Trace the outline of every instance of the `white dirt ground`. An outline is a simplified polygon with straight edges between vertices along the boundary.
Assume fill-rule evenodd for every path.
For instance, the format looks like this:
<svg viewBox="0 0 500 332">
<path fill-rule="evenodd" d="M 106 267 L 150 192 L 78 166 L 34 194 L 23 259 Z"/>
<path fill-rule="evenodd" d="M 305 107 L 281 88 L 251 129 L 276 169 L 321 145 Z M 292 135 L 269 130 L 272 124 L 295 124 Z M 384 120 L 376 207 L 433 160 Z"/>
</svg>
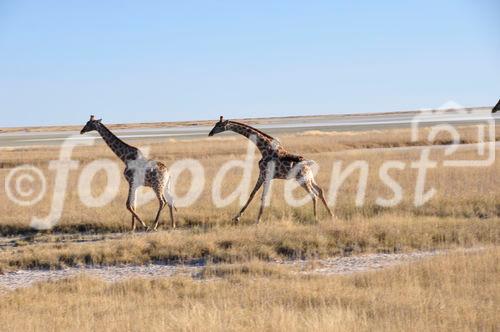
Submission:
<svg viewBox="0 0 500 332">
<path fill-rule="evenodd" d="M 0 293 L 5 293 L 23 287 L 28 287 L 38 282 L 51 281 L 72 277 L 83 274 L 94 277 L 100 278 L 108 282 L 115 282 L 129 278 L 166 278 L 181 275 L 197 277 L 205 265 L 173 265 L 152 264 L 141 266 L 132 266 L 75 267 L 59 270 L 21 270 L 0 275 Z M 441 251 L 421 251 L 409 253 L 384 254 L 380 253 L 322 259 L 273 262 L 269 263 L 289 267 L 298 273 L 328 275 L 346 275 L 377 270 L 417 261 L 437 255 L 445 255 L 452 252 L 457 252 L 457 250 L 450 251 L 445 250 Z M 485 248 L 458 249 L 464 252 L 476 252 Z"/>
</svg>

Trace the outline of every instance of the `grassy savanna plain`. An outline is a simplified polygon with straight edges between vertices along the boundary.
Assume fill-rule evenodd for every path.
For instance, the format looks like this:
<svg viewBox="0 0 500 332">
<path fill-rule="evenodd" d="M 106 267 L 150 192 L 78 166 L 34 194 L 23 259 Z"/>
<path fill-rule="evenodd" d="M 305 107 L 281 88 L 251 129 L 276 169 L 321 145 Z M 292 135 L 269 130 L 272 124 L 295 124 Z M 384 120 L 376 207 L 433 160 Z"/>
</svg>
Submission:
<svg viewBox="0 0 500 332">
<path fill-rule="evenodd" d="M 337 277 L 302 275 L 280 268 L 269 269 L 259 263 L 241 264 L 239 268 L 218 267 L 209 269 L 208 274 L 217 274 L 219 278 L 200 280 L 184 277 L 165 279 L 132 279 L 112 284 L 84 276 L 55 282 L 41 283 L 31 288 L 21 289 L 3 296 L 0 302 L 0 321 L 4 330 L 89 330 L 112 331 L 133 330 L 162 331 L 167 330 L 200 331 L 401 331 L 461 330 L 496 331 L 500 325 L 498 310 L 500 295 L 498 284 L 500 276 L 500 252 L 499 247 L 468 254 L 460 252 L 386 270 Z"/>
<path fill-rule="evenodd" d="M 280 140 L 288 150 L 314 160 L 321 166 L 316 181 L 329 193 L 333 162 L 342 161 L 342 168 L 361 159 L 369 165 L 364 206 L 355 206 L 359 172 L 353 173 L 340 188 L 334 210 L 337 217 L 332 221 L 320 205 L 320 222 L 314 222 L 311 202 L 300 208 L 287 206 L 283 193 L 283 181 L 274 181 L 270 206 L 266 208 L 261 225 L 254 224 L 260 200 L 256 197 L 238 225 L 230 221 L 239 208 L 238 201 L 220 210 L 212 202 L 212 180 L 226 161 L 245 158 L 248 142 L 239 136 L 220 136 L 199 140 L 155 140 L 133 145 L 150 148 L 150 157 L 170 165 L 181 159 L 195 158 L 203 165 L 206 180 L 200 198 L 189 208 L 178 208 L 178 229 L 172 231 L 164 224 L 159 232 L 130 234 L 130 216 L 125 207 L 127 184 L 122 180 L 118 196 L 107 207 L 89 208 L 82 204 L 76 189 L 82 168 L 96 159 L 118 160 L 104 144 L 76 148 L 71 158 L 80 162 L 79 170 L 71 170 L 61 222 L 51 231 L 35 232 L 28 227 L 32 216 L 47 216 L 52 202 L 51 194 L 32 207 L 22 207 L 10 202 L 4 191 L 0 191 L 1 238 L 0 269 L 5 272 L 21 269 L 61 268 L 66 266 L 204 262 L 208 264 L 199 281 L 184 277 L 162 280 L 133 280 L 112 284 L 84 277 L 40 285 L 2 295 L 0 317 L 13 329 L 42 329 L 51 326 L 64 330 L 76 326 L 87 329 L 130 330 L 146 327 L 153 329 L 260 329 L 327 330 L 476 329 L 494 330 L 500 325 L 494 311 L 499 305 L 498 269 L 500 232 L 500 196 L 498 174 L 500 163 L 497 158 L 490 167 L 442 167 L 443 148 L 432 148 L 429 159 L 437 161 L 437 167 L 427 171 L 426 190 L 435 187 L 436 195 L 423 206 L 415 207 L 413 203 L 417 172 L 410 164 L 420 159 L 420 149 L 412 146 L 429 145 L 427 141 L 412 142 L 408 129 L 336 133 L 312 131 L 281 136 Z M 388 270 L 341 277 L 303 275 L 268 263 L 276 260 L 293 259 L 315 259 L 348 254 L 463 248 L 476 246 L 489 248 L 473 254 L 456 253 Z M 0 151 L 0 182 L 14 167 L 27 163 L 41 168 L 47 177 L 48 193 L 53 193 L 54 172 L 48 169 L 48 161 L 58 159 L 59 148 L 27 148 Z M 404 170 L 392 169 L 389 174 L 403 188 L 403 200 L 395 207 L 383 208 L 376 204 L 376 197 L 391 198 L 393 193 L 379 178 L 380 166 L 388 160 L 402 161 Z M 235 169 L 224 178 L 223 192 L 227 195 L 238 186 L 243 172 Z M 154 200 L 138 209 L 145 222 L 151 224 L 158 206 Z M 192 184 L 187 171 L 179 177 L 175 187 L 177 195 L 182 196 Z M 475 148 L 465 145 L 449 159 L 477 159 Z M 461 143 L 475 143 L 476 127 L 460 127 Z M 107 182 L 105 174 L 100 173 L 92 181 L 93 195 L 100 195 Z M 450 138 L 442 134 L 433 144 L 450 144 Z M 30 319 L 18 320 L 24 309 L 34 313 Z M 253 180 L 257 177 L 259 157 L 256 153 Z M 295 193 L 298 198 L 306 195 L 299 187 Z M 168 221 L 168 214 L 163 212 L 162 221 Z M 421 137 L 426 137 L 427 129 L 422 129 Z"/>
</svg>

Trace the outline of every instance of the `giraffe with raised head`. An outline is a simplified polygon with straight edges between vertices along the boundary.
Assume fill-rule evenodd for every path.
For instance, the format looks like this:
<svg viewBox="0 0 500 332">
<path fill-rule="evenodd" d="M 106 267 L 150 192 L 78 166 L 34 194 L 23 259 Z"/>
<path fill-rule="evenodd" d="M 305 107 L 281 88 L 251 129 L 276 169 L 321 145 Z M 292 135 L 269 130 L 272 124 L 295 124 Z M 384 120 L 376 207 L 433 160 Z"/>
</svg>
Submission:
<svg viewBox="0 0 500 332">
<path fill-rule="evenodd" d="M 500 99 L 497 104 L 493 107 L 492 112 L 493 113 L 495 113 L 500 110 Z"/>
<path fill-rule="evenodd" d="M 101 121 L 101 119 L 98 120 L 92 115 L 80 133 L 82 134 L 93 131 L 97 131 L 109 147 L 115 154 L 126 165 L 124 175 L 129 185 L 128 196 L 126 206 L 132 215 L 132 231 L 136 230 L 136 219 L 140 222 L 145 229 L 149 231 L 149 228 L 139 216 L 136 212 L 136 193 L 140 186 L 149 187 L 153 189 L 159 201 L 159 208 L 156 215 L 154 226 L 154 230 L 157 230 L 161 212 L 167 204 L 170 211 L 171 227 L 175 228 L 176 225 L 173 213 L 174 206 L 173 199 L 169 192 L 170 177 L 167 168 L 163 163 L 152 160 L 146 159 L 140 150 L 124 142 L 111 132 Z"/>
<path fill-rule="evenodd" d="M 262 155 L 262 159 L 258 162 L 260 174 L 254 188 L 251 193 L 247 202 L 233 219 L 235 221 L 239 221 L 241 216 L 248 206 L 262 185 L 263 189 L 261 200 L 261 205 L 258 214 L 257 223 L 259 223 L 263 212 L 271 180 L 276 179 L 286 179 L 295 178 L 304 189 L 310 194 L 313 204 L 315 218 L 317 218 L 317 210 L 316 206 L 317 198 L 320 198 L 331 217 L 334 217 L 326 202 L 323 191 L 315 181 L 313 173 L 310 167 L 315 161 L 307 160 L 301 156 L 291 154 L 285 150 L 279 141 L 259 130 L 248 125 L 236 121 L 224 120 L 221 115 L 219 122 L 217 122 L 209 134 L 210 136 L 227 131 L 232 131 L 248 138 L 256 145 Z"/>
</svg>

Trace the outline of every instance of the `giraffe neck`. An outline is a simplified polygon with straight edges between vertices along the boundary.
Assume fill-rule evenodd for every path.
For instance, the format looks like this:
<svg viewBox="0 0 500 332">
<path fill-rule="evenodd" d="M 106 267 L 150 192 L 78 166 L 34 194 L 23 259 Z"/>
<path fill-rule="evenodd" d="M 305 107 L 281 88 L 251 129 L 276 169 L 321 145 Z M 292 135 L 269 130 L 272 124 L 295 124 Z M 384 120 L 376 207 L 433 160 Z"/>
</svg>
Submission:
<svg viewBox="0 0 500 332">
<path fill-rule="evenodd" d="M 115 154 L 119 158 L 125 163 L 130 160 L 135 160 L 143 158 L 142 153 L 136 148 L 127 144 L 120 139 L 114 134 L 103 124 L 99 123 L 96 127 L 97 132 L 99 133 L 105 142 L 109 147 Z"/>
<path fill-rule="evenodd" d="M 227 129 L 244 136 L 251 140 L 257 147 L 263 155 L 266 151 L 280 149 L 281 147 L 278 141 L 277 141 L 272 137 L 264 133 L 259 130 L 244 124 L 236 122 L 231 121 L 228 125 Z"/>
</svg>

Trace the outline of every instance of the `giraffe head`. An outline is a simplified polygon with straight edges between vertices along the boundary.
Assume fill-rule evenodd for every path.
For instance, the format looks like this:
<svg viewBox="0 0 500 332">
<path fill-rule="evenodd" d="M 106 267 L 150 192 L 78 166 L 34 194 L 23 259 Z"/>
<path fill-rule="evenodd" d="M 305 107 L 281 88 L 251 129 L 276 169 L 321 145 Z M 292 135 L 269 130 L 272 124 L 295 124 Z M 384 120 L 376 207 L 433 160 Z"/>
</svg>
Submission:
<svg viewBox="0 0 500 332">
<path fill-rule="evenodd" d="M 101 122 L 101 119 L 97 120 L 95 118 L 93 114 L 92 116 L 91 114 L 90 119 L 83 128 L 80 133 L 81 134 L 82 134 L 96 130 L 96 126 Z"/>
<path fill-rule="evenodd" d="M 495 113 L 500 110 L 500 99 L 496 105 L 492 110 L 492 113 Z"/>
<path fill-rule="evenodd" d="M 219 123 L 218 121 L 210 132 L 208 136 L 212 136 L 219 133 L 226 131 L 228 129 L 227 126 L 229 122 L 229 120 L 224 120 L 222 115 L 220 118 Z"/>
</svg>

